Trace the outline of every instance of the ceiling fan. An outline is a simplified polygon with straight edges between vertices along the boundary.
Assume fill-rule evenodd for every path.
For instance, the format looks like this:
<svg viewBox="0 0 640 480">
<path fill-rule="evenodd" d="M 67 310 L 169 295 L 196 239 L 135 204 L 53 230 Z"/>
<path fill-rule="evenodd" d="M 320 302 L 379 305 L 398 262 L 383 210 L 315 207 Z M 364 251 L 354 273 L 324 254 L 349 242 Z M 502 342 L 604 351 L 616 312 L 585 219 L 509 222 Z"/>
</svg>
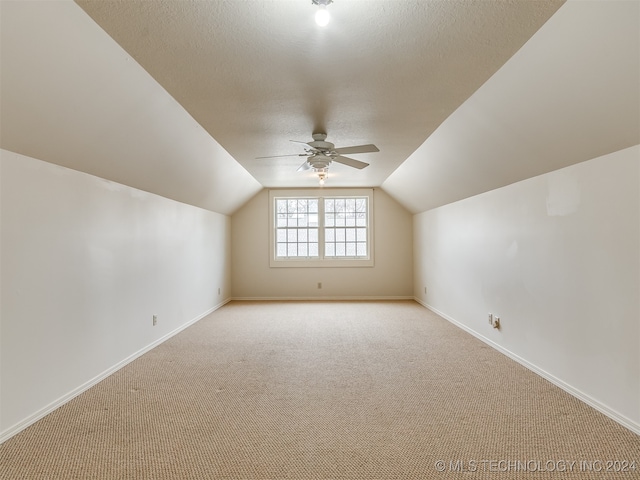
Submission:
<svg viewBox="0 0 640 480">
<path fill-rule="evenodd" d="M 331 163 L 335 162 L 355 168 L 362 169 L 370 164 L 347 157 L 342 154 L 354 154 L 379 152 L 379 149 L 373 144 L 336 148 L 334 144 L 326 141 L 327 133 L 315 133 L 312 135 L 313 141 L 309 142 L 305 142 L 292 140 L 293 142 L 308 145 L 305 149 L 305 153 L 289 155 L 282 155 L 263 157 L 257 157 L 258 159 L 267 158 L 275 158 L 289 156 L 295 156 L 308 157 L 305 161 L 298 169 L 298 171 L 313 169 L 318 175 L 322 186 L 328 174 L 328 169 Z"/>
</svg>

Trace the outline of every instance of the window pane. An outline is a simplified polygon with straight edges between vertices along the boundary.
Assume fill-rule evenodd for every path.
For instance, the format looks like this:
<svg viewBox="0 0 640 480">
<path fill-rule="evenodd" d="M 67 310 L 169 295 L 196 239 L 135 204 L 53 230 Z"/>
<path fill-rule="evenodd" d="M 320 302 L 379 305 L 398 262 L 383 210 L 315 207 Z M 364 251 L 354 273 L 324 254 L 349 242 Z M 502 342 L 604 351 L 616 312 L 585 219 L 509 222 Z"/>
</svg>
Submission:
<svg viewBox="0 0 640 480">
<path fill-rule="evenodd" d="M 318 244 L 316 243 L 310 243 L 308 244 L 309 250 L 309 256 L 316 257 L 319 255 L 318 250 Z"/>
<path fill-rule="evenodd" d="M 286 230 L 282 229 L 278 229 L 277 232 L 277 236 L 276 238 L 277 242 L 286 242 L 287 237 L 287 233 Z"/>
<path fill-rule="evenodd" d="M 345 210 L 347 211 L 351 211 L 351 212 L 355 211 L 355 208 L 356 200 L 352 198 L 345 200 Z"/>
<path fill-rule="evenodd" d="M 334 242 L 335 240 L 335 233 L 334 229 L 326 229 L 325 232 L 325 242 Z"/>
<path fill-rule="evenodd" d="M 325 255 L 328 256 L 334 256 L 335 254 L 335 244 L 331 243 L 327 243 L 326 245 L 325 243 Z"/>
<path fill-rule="evenodd" d="M 345 240 L 345 229 L 341 228 L 342 229 L 335 229 L 335 233 L 336 241 L 339 242 L 344 242 Z"/>
<path fill-rule="evenodd" d="M 301 256 L 307 256 L 308 254 L 308 244 L 304 243 L 300 243 L 298 246 L 298 255 Z"/>
<path fill-rule="evenodd" d="M 331 227 L 335 225 L 335 221 L 334 214 L 330 213 L 332 214 L 325 214 L 325 225 L 329 227 Z"/>
<path fill-rule="evenodd" d="M 310 229 L 308 232 L 308 238 L 309 242 L 318 242 L 318 230 L 316 229 Z"/>
<path fill-rule="evenodd" d="M 298 242 L 307 242 L 307 237 L 308 237 L 306 229 L 298 229 Z"/>
<path fill-rule="evenodd" d="M 359 243 L 361 242 L 357 243 L 357 256 L 367 256 L 367 247 L 365 243 Z"/>
<path fill-rule="evenodd" d="M 356 244 L 351 242 L 346 244 L 346 255 L 349 256 L 356 256 Z"/>
<path fill-rule="evenodd" d="M 316 199 L 310 199 L 309 202 L 309 212 L 313 213 L 317 213 L 318 211 L 318 200 Z"/>
<path fill-rule="evenodd" d="M 297 230 L 293 229 L 289 229 L 287 232 L 287 241 L 291 243 L 293 243 L 297 242 Z"/>
<path fill-rule="evenodd" d="M 357 231 L 357 238 L 356 238 L 358 242 L 366 242 L 367 238 L 367 230 L 364 228 L 358 228 Z"/>
<path fill-rule="evenodd" d="M 329 212 L 331 213 L 335 211 L 335 203 L 333 199 L 326 199 L 325 202 L 325 212 Z"/>
<path fill-rule="evenodd" d="M 308 218 L 309 218 L 308 222 L 309 226 L 318 226 L 318 215 L 316 214 L 310 214 Z"/>
<path fill-rule="evenodd" d="M 337 243 L 335 246 L 335 255 L 338 256 L 345 256 L 345 244 L 343 243 Z"/>
<path fill-rule="evenodd" d="M 287 254 L 287 248 L 286 243 L 278 243 L 277 246 L 277 256 L 280 257 L 285 257 Z"/>
<path fill-rule="evenodd" d="M 347 229 L 346 230 L 346 241 L 354 242 L 356 239 L 356 233 L 355 228 L 349 228 Z"/>
<path fill-rule="evenodd" d="M 297 244 L 287 244 L 287 256 L 292 257 L 298 256 L 297 255 Z"/>
</svg>

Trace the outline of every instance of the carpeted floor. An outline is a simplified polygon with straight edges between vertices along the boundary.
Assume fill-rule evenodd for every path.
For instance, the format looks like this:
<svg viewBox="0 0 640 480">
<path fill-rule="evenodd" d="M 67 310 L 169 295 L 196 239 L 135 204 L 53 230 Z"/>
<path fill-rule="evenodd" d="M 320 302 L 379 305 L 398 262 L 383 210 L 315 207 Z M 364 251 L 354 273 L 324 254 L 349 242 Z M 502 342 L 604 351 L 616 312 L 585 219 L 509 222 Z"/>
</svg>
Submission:
<svg viewBox="0 0 640 480">
<path fill-rule="evenodd" d="M 0 479 L 502 479 L 640 479 L 640 437 L 417 304 L 402 302 L 232 302 L 133 362 L 0 446 Z"/>
</svg>

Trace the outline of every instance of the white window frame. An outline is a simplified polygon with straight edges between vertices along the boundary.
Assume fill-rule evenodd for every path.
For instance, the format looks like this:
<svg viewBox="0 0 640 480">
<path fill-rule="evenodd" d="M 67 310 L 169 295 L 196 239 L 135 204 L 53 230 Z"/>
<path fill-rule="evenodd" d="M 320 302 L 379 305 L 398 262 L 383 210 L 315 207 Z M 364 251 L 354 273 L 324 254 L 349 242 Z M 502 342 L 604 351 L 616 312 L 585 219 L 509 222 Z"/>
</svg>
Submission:
<svg viewBox="0 0 640 480">
<path fill-rule="evenodd" d="M 324 188 L 320 189 L 281 189 L 269 191 L 269 257 L 270 267 L 374 267 L 374 227 L 373 220 L 374 216 L 373 189 L 341 189 Z M 325 257 L 324 232 L 324 198 L 339 198 L 367 197 L 367 257 Z M 315 198 L 319 199 L 318 250 L 319 254 L 318 258 L 303 257 L 299 258 L 293 257 L 282 258 L 276 256 L 276 214 L 275 207 L 276 199 L 283 198 Z"/>
</svg>

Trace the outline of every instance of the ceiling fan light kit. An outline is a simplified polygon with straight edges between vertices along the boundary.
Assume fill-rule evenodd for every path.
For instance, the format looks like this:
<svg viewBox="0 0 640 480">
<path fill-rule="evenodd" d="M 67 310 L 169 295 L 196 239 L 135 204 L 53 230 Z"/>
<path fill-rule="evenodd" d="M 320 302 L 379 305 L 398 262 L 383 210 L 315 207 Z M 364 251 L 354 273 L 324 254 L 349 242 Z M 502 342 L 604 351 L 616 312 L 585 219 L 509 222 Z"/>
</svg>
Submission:
<svg viewBox="0 0 640 480">
<path fill-rule="evenodd" d="M 317 5 L 319 8 L 315 15 L 315 20 L 318 25 L 324 27 L 329 23 L 330 19 L 330 15 L 326 7 L 334 1 L 332 0 L 312 0 L 312 4 Z"/>
</svg>

